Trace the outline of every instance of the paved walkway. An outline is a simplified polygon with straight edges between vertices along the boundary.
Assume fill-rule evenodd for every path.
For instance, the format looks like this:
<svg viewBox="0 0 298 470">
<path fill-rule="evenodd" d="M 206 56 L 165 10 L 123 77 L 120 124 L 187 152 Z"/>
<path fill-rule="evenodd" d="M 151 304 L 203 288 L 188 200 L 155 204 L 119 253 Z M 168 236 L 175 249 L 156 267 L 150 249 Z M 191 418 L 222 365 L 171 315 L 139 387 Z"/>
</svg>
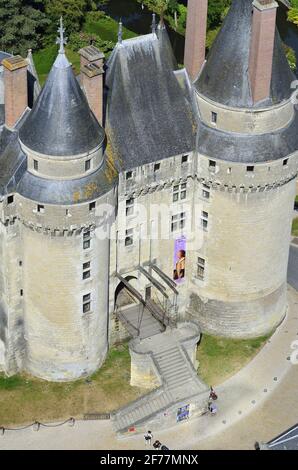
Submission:
<svg viewBox="0 0 298 470">
<path fill-rule="evenodd" d="M 260 353 L 247 366 L 217 389 L 219 396 L 218 405 L 220 411 L 216 417 L 204 416 L 188 423 L 182 423 L 166 431 L 152 430 L 155 437 L 172 449 L 227 448 L 253 448 L 254 440 L 268 440 L 293 425 L 297 421 L 298 397 L 297 391 L 298 383 L 298 365 L 292 365 L 288 358 L 293 351 L 290 346 L 298 337 L 298 292 L 289 286 L 289 299 L 290 309 L 286 319 Z M 38 431 L 28 430 L 16 432 L 8 432 L 0 438 L 0 449 L 144 449 L 144 444 L 141 436 L 136 436 L 125 439 L 117 440 L 114 433 L 110 422 L 94 422 L 77 422 L 73 428 L 66 426 L 61 428 L 45 429 Z"/>
</svg>

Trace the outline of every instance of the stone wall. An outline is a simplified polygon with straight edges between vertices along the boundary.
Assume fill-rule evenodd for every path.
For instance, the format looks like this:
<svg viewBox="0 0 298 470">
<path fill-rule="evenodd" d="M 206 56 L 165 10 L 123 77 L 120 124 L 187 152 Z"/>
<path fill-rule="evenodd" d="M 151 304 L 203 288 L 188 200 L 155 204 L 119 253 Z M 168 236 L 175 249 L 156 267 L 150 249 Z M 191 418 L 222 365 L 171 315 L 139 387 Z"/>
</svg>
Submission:
<svg viewBox="0 0 298 470">
<path fill-rule="evenodd" d="M 41 213 L 37 209 L 37 203 L 15 194 L 12 204 L 6 198 L 2 204 L 0 245 L 1 261 L 0 287 L 1 297 L 1 335 L 5 341 L 5 358 L 4 370 L 9 374 L 24 369 L 36 376 L 46 379 L 60 381 L 72 380 L 92 373 L 99 367 L 105 358 L 108 347 L 108 298 L 109 232 L 112 221 L 109 215 L 102 216 L 101 204 L 114 204 L 114 190 L 96 201 L 96 207 L 90 211 L 89 203 L 71 206 L 67 209 L 60 206 L 44 205 Z M 90 311 L 83 312 L 83 296 L 90 294 Z M 83 263 L 90 263 L 90 276 L 83 280 Z M 84 248 L 85 232 L 90 240 L 90 247 Z"/>
<path fill-rule="evenodd" d="M 262 134 L 279 130 L 287 126 L 293 120 L 295 113 L 293 103 L 289 100 L 268 108 L 258 107 L 254 109 L 231 108 L 213 101 L 200 94 L 197 91 L 197 99 L 200 112 L 200 116 L 203 122 L 209 126 L 227 132 L 235 132 L 245 134 Z M 212 113 L 216 113 L 217 119 L 216 124 L 212 121 Z"/>
<path fill-rule="evenodd" d="M 191 154 L 186 167 L 181 166 L 181 155 L 163 162 L 159 172 L 155 172 L 153 164 L 134 170 L 133 179 L 126 180 L 124 173 L 120 177 L 118 215 L 115 231 L 123 234 L 126 228 L 133 228 L 136 233 L 146 227 L 151 236 L 147 240 L 135 238 L 132 246 L 126 247 L 123 238 L 112 244 L 111 259 L 110 314 L 114 307 L 112 300 L 118 281 L 113 278 L 117 269 L 123 276 L 136 275 L 138 289 L 144 295 L 146 284 L 151 283 L 136 272 L 136 266 L 153 260 L 171 279 L 173 274 L 175 239 L 183 234 L 187 241 L 186 281 L 177 287 L 179 291 L 179 319 L 191 317 L 199 322 L 204 331 L 209 331 L 215 334 L 237 337 L 250 337 L 266 334 L 279 324 L 285 314 L 287 305 L 285 288 L 292 213 L 297 172 L 297 154 L 293 154 L 284 159 L 254 165 L 253 171 L 248 171 L 247 165 L 213 159 L 214 165 L 210 166 L 210 159 L 204 155 Z M 172 213 L 178 213 L 185 205 L 187 223 L 182 232 L 170 233 L 171 214 L 161 220 L 158 211 L 164 206 L 171 206 Z M 126 200 L 132 196 L 146 211 L 125 217 Z M 184 201 L 173 203 L 173 187 L 183 182 L 187 184 L 187 196 Z M 198 256 L 206 262 L 204 279 L 198 278 L 197 267 Z M 158 223 L 167 237 L 155 240 L 153 235 Z M 208 212 L 208 226 L 204 228 L 201 224 L 201 212 Z M 157 213 L 149 212 L 153 204 Z M 207 188 L 209 198 L 203 195 Z"/>
<path fill-rule="evenodd" d="M 21 263 L 22 257 L 22 253 L 20 241 L 20 225 L 16 220 L 5 226 L 0 221 L 0 338 L 2 355 L 2 369 L 8 373 L 11 374 L 22 368 L 25 348 L 24 337 L 23 302 L 22 291 L 22 267 Z"/>
<path fill-rule="evenodd" d="M 56 156 L 46 156 L 33 151 L 20 142 L 22 149 L 27 154 L 28 170 L 34 175 L 45 178 L 59 180 L 73 179 L 88 175 L 95 171 L 102 164 L 103 158 L 103 149 L 101 145 L 89 152 L 84 154 L 68 157 Z M 86 161 L 90 161 L 89 168 L 87 171 L 85 167 Z M 38 169 L 34 168 L 37 163 Z"/>
</svg>

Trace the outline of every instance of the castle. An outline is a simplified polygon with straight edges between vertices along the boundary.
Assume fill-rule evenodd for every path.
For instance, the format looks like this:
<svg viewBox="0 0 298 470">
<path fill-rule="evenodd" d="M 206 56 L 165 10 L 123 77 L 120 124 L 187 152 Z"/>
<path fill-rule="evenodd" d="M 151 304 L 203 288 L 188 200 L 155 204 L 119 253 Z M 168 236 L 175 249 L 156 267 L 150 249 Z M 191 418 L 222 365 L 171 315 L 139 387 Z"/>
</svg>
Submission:
<svg viewBox="0 0 298 470">
<path fill-rule="evenodd" d="M 102 365 L 110 345 L 141 333 L 144 312 L 155 317 L 162 328 L 187 319 L 197 323 L 203 332 L 235 338 L 255 337 L 269 333 L 281 323 L 287 311 L 286 278 L 293 206 L 298 168 L 298 119 L 292 99 L 294 76 L 289 67 L 276 27 L 276 1 L 269 0 L 235 0 L 205 61 L 205 49 L 208 0 L 189 0 L 184 69 L 177 68 L 164 23 L 153 24 L 151 34 L 123 41 L 120 23 L 117 45 L 106 64 L 102 53 L 92 45 L 81 49 L 81 73 L 78 81 L 64 52 L 64 29 L 60 26 L 60 49 L 44 87 L 40 89 L 31 54 L 26 58 L 0 53 L 0 273 L 0 369 L 10 376 L 22 370 L 47 380 L 66 381 L 89 375 Z"/>
</svg>

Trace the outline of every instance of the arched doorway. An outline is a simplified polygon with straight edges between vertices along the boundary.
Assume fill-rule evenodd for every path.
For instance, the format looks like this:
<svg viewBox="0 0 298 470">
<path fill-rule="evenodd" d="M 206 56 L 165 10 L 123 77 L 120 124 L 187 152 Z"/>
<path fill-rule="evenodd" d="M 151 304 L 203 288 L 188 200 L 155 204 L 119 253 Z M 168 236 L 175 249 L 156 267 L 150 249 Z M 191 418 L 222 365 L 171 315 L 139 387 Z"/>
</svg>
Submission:
<svg viewBox="0 0 298 470">
<path fill-rule="evenodd" d="M 137 301 L 136 300 L 127 289 L 124 283 L 120 282 L 116 288 L 114 296 L 114 308 L 117 309 L 125 307 L 136 303 Z M 128 276 L 124 279 L 128 282 L 129 282 L 133 280 L 137 280 L 138 279 L 134 276 Z"/>
</svg>

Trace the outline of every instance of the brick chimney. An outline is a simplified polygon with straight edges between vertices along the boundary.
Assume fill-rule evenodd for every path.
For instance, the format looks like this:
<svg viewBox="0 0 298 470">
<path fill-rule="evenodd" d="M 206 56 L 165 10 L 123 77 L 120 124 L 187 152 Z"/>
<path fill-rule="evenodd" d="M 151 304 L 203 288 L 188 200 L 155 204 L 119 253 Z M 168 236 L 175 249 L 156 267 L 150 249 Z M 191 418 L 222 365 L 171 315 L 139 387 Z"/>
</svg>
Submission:
<svg viewBox="0 0 298 470">
<path fill-rule="evenodd" d="M 188 0 L 186 33 L 184 63 L 190 77 L 193 81 L 197 78 L 205 61 L 206 47 L 207 16 L 208 10 L 208 0 Z"/>
<path fill-rule="evenodd" d="M 13 128 L 28 106 L 28 95 L 27 72 L 28 62 L 20 56 L 12 56 L 14 57 L 5 58 L 2 62 L 4 69 L 4 91 L 5 113 L 5 125 L 9 128 Z"/>
<path fill-rule="evenodd" d="M 103 73 L 104 75 L 103 66 L 104 54 L 95 47 L 91 45 L 84 48 L 79 51 L 81 58 L 81 84 L 87 98 L 90 107 L 101 126 L 103 122 Z"/>
<path fill-rule="evenodd" d="M 272 74 L 272 67 L 276 25 L 276 16 L 278 4 L 273 0 L 253 0 L 252 35 L 250 49 L 249 72 L 252 96 L 254 103 L 267 99 L 270 95 L 270 90 Z"/>
</svg>

